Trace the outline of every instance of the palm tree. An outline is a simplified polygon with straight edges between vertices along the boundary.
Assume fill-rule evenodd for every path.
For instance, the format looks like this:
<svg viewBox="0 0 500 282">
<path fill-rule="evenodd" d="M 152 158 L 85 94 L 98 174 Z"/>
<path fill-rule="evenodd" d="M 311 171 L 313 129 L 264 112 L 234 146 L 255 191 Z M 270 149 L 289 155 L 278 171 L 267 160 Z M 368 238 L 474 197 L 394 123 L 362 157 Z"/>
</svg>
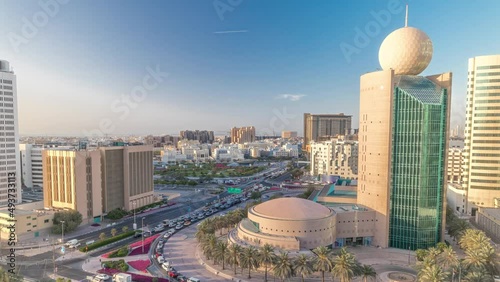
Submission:
<svg viewBox="0 0 500 282">
<path fill-rule="evenodd" d="M 446 246 L 445 248 L 444 246 L 442 253 L 438 256 L 437 260 L 439 265 L 445 270 L 449 270 L 455 266 L 459 263 L 457 256 L 457 255 L 451 246 Z"/>
<path fill-rule="evenodd" d="M 469 273 L 465 276 L 463 281 L 468 282 L 489 282 L 493 281 L 492 277 L 486 273 L 479 271 L 475 271 Z"/>
<path fill-rule="evenodd" d="M 208 234 L 201 243 L 202 249 L 204 254 L 207 258 L 209 261 L 213 256 L 213 255 L 215 248 L 217 244 L 217 240 L 214 234 Z M 214 258 L 214 262 L 215 264 L 215 260 Z"/>
<path fill-rule="evenodd" d="M 111 232 L 110 230 L 112 237 L 115 237 L 117 233 L 117 231 L 114 227 L 112 230 L 111 228 Z"/>
<path fill-rule="evenodd" d="M 214 250 L 213 256 L 214 254 L 214 260 L 219 261 L 217 262 L 222 262 L 222 270 L 226 269 L 225 268 L 226 255 L 228 251 L 228 243 L 224 241 L 218 241 Z"/>
<path fill-rule="evenodd" d="M 293 273 L 293 267 L 291 259 L 289 257 L 288 252 L 280 252 L 280 254 L 277 258 L 273 267 L 274 273 L 275 276 L 280 278 L 283 281 L 288 278 L 292 277 Z"/>
<path fill-rule="evenodd" d="M 128 226 L 123 226 L 122 228 L 122 232 L 125 233 L 128 231 Z"/>
<path fill-rule="evenodd" d="M 106 239 L 106 235 L 103 231 L 101 234 L 100 232 L 99 239 L 102 240 Z"/>
<path fill-rule="evenodd" d="M 242 247 L 237 244 L 231 244 L 228 248 L 228 253 L 227 257 L 228 259 L 228 263 L 232 265 L 234 268 L 234 273 L 236 276 L 236 270 L 238 265 L 240 265 L 240 260 L 242 252 Z"/>
<path fill-rule="evenodd" d="M 419 277 L 418 281 L 425 282 L 442 282 L 447 281 L 448 273 L 438 266 L 434 264 L 435 265 L 429 265 L 423 268 L 419 273 Z"/>
<path fill-rule="evenodd" d="M 204 241 L 203 240 L 204 238 L 207 234 L 204 229 L 200 228 L 198 228 L 195 234 L 195 236 L 198 242 Z"/>
<path fill-rule="evenodd" d="M 466 256 L 463 262 L 468 267 L 474 270 L 479 270 L 477 271 L 485 270 L 491 274 L 497 274 L 499 269 L 498 264 L 498 256 L 496 253 L 494 248 L 490 245 L 483 245 L 483 247 L 466 250 Z"/>
<path fill-rule="evenodd" d="M 363 265 L 359 267 L 358 271 L 363 280 L 363 282 L 367 282 L 367 279 L 370 278 L 376 278 L 377 273 L 373 267 L 369 265 Z"/>
<path fill-rule="evenodd" d="M 322 282 L 326 281 L 325 280 L 325 272 L 329 272 L 333 268 L 333 264 L 331 256 L 331 251 L 327 248 L 323 246 L 321 246 L 313 250 L 313 251 L 316 255 L 316 256 L 313 260 L 314 269 L 317 271 L 321 272 L 322 276 Z"/>
<path fill-rule="evenodd" d="M 276 254 L 274 252 L 274 248 L 270 245 L 266 243 L 259 249 L 259 263 L 265 267 L 265 273 L 264 282 L 267 282 L 268 267 L 272 265 L 273 265 L 274 262 L 276 258 Z"/>
<path fill-rule="evenodd" d="M 301 275 L 302 281 L 303 282 L 304 282 L 304 280 L 305 276 L 310 275 L 313 271 L 313 267 L 312 262 L 310 257 L 304 254 L 299 254 L 293 261 L 294 269 L 294 273 Z"/>
<path fill-rule="evenodd" d="M 333 258 L 333 267 L 331 270 L 333 275 L 340 278 L 341 282 L 346 282 L 351 281 L 354 275 L 354 272 L 357 267 L 357 263 L 354 256 L 346 250 L 345 246 L 341 250 L 339 254 Z"/>
<path fill-rule="evenodd" d="M 251 277 L 251 271 L 252 269 L 256 269 L 259 265 L 259 255 L 258 251 L 255 247 L 251 246 L 243 249 L 241 260 L 243 266 L 247 268 L 248 268 L 248 279 L 252 278 Z"/>
</svg>

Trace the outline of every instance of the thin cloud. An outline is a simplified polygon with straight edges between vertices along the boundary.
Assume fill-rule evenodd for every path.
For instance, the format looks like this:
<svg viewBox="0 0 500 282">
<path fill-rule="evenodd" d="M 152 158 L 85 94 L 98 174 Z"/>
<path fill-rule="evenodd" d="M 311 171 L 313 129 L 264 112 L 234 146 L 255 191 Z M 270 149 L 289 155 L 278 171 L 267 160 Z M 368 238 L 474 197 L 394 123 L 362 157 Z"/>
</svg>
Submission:
<svg viewBox="0 0 500 282">
<path fill-rule="evenodd" d="M 278 96 L 277 95 L 277 99 L 287 99 L 291 101 L 298 101 L 302 98 L 306 96 L 307 95 L 297 94 L 282 94 Z"/>
<path fill-rule="evenodd" d="M 222 34 L 237 33 L 245 33 L 249 31 L 247 30 L 228 30 L 226 31 L 216 31 L 213 33 L 218 34 Z"/>
</svg>

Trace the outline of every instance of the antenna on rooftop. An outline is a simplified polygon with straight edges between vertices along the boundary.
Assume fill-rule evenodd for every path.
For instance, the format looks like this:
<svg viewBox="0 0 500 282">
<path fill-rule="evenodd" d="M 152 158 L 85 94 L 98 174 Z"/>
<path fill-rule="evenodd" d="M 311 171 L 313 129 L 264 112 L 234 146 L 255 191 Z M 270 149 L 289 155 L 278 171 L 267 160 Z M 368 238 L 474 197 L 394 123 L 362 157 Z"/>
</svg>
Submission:
<svg viewBox="0 0 500 282">
<path fill-rule="evenodd" d="M 408 4 L 406 4 L 406 10 L 405 23 L 405 27 L 408 27 Z"/>
</svg>

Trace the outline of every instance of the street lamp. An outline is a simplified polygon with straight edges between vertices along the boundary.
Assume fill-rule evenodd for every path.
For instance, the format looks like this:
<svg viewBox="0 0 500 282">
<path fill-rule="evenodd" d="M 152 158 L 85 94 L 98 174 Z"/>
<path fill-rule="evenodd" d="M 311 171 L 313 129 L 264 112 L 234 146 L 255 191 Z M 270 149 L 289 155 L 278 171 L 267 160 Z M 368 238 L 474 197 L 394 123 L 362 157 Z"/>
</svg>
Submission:
<svg viewBox="0 0 500 282">
<path fill-rule="evenodd" d="M 137 229 L 136 218 L 136 201 L 134 200 L 132 204 L 133 204 L 134 216 L 134 220 L 133 229 L 135 230 Z"/>
<path fill-rule="evenodd" d="M 145 217 L 142 217 L 142 253 L 144 253 L 144 221 Z"/>
<path fill-rule="evenodd" d="M 61 221 L 62 231 L 62 242 L 64 245 L 64 225 L 65 221 Z"/>
</svg>

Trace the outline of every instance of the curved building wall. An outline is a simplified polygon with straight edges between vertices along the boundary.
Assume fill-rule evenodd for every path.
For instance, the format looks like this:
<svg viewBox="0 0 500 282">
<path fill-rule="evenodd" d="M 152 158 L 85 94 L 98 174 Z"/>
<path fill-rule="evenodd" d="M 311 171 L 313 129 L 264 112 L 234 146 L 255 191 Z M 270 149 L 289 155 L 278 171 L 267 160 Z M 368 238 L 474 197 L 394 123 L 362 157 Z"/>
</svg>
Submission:
<svg viewBox="0 0 500 282">
<path fill-rule="evenodd" d="M 335 226 L 335 214 L 332 210 L 329 215 L 321 218 L 316 218 L 292 220 L 290 219 L 275 218 L 257 213 L 254 208 L 250 208 L 248 215 L 248 218 L 258 229 L 260 233 L 277 236 L 288 236 L 295 237 L 300 243 L 300 248 L 305 249 L 313 249 L 319 246 L 326 246 L 335 242 L 335 235 L 336 231 Z"/>
</svg>

